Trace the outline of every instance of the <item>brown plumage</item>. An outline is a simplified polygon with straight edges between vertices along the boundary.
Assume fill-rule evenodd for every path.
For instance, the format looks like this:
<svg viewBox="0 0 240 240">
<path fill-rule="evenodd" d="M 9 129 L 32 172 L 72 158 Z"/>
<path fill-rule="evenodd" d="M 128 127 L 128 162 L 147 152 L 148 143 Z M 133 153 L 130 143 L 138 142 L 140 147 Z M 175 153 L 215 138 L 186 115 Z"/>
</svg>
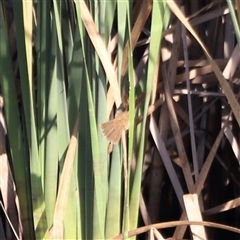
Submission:
<svg viewBox="0 0 240 240">
<path fill-rule="evenodd" d="M 119 142 L 123 132 L 129 129 L 129 117 L 128 104 L 126 103 L 122 103 L 119 108 L 118 108 L 114 119 L 107 122 L 101 124 L 101 129 L 102 127 L 103 132 L 107 139 L 111 144 L 115 144 Z M 161 106 L 164 101 L 164 95 L 163 97 L 157 100 L 153 105 L 149 106 L 148 111 L 148 115 L 152 114 L 159 106 Z M 140 104 L 144 98 L 145 94 L 143 92 L 138 98 L 135 102 L 136 107 L 140 105 Z M 138 116 L 136 119 L 136 124 L 138 124 L 142 121 L 143 117 L 144 116 Z"/>
<path fill-rule="evenodd" d="M 102 123 L 101 125 L 103 132 L 107 139 L 107 140 L 113 144 L 115 144 L 119 142 L 122 135 L 123 131 L 126 131 L 129 127 L 129 112 L 125 109 L 126 108 L 122 109 L 122 105 L 120 108 L 121 108 L 120 111 L 118 110 L 115 118 L 105 123 Z"/>
<path fill-rule="evenodd" d="M 116 114 L 114 119 L 107 122 L 101 124 L 101 129 L 102 127 L 103 132 L 107 139 L 111 144 L 115 144 L 119 142 L 123 132 L 129 129 L 129 120 L 128 101 L 127 96 L 124 95 L 123 103 L 118 107 Z M 144 92 L 143 94 L 141 94 L 135 102 L 136 107 L 141 103 L 145 96 Z"/>
</svg>

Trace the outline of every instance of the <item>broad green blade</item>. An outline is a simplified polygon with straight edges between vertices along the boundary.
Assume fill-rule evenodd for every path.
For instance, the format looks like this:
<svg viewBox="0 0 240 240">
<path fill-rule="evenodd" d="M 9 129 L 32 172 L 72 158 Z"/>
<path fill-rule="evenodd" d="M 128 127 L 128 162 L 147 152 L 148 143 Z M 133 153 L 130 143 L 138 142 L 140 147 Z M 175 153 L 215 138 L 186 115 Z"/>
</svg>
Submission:
<svg viewBox="0 0 240 240">
<path fill-rule="evenodd" d="M 15 80 L 13 74 L 11 58 L 9 46 L 9 42 L 7 34 L 6 27 L 3 17 L 2 5 L 0 5 L 0 66 L 1 78 L 0 78 L 2 90 L 4 101 L 5 115 L 8 129 L 8 136 L 10 144 L 11 153 L 13 165 L 13 168 L 18 197 L 20 202 L 21 218 L 26 239 L 35 239 L 34 227 L 33 223 L 32 206 L 30 191 L 30 178 L 29 171 L 30 173 L 27 157 L 28 156 L 26 152 L 27 149 L 22 140 L 22 132 L 19 113 L 16 93 L 14 83 Z"/>
<path fill-rule="evenodd" d="M 235 32 L 235 33 L 239 47 L 240 45 L 240 29 L 239 22 L 237 18 L 236 11 L 235 13 L 235 8 L 234 4 L 235 5 L 232 0 L 227 0 L 227 2 L 231 16 Z"/>
<path fill-rule="evenodd" d="M 53 69 L 52 75 L 49 79 L 47 85 L 48 90 L 47 95 L 46 120 L 45 119 L 46 125 L 46 132 L 44 138 L 46 142 L 45 153 L 45 173 L 44 184 L 45 182 L 44 188 L 46 207 L 46 212 L 48 223 L 48 229 L 52 226 L 57 192 L 58 172 L 58 158 L 59 160 L 58 152 L 59 148 L 58 147 L 58 139 L 57 118 L 58 100 L 57 96 L 58 84 L 59 79 L 58 78 L 58 63 L 59 65 L 58 56 L 58 46 L 56 29 L 55 24 L 53 24 L 52 33 L 52 38 L 51 47 L 52 51 L 51 58 L 53 60 L 50 64 L 52 70 Z M 52 22 L 55 23 L 55 21 Z"/>
<path fill-rule="evenodd" d="M 139 203 L 141 188 L 142 166 L 143 162 L 145 141 L 145 132 L 147 116 L 147 112 L 150 100 L 155 69 L 159 53 L 162 35 L 164 25 L 168 25 L 164 21 L 169 22 L 169 13 L 165 20 L 166 5 L 165 1 L 158 1 L 154 0 L 153 3 L 152 15 L 151 30 L 151 34 L 149 50 L 149 57 L 146 82 L 145 85 L 146 89 L 146 93 L 145 97 L 143 119 L 142 126 L 141 138 L 136 168 L 131 192 L 130 209 L 129 208 L 130 214 L 130 224 L 131 229 L 137 228 Z"/>
<path fill-rule="evenodd" d="M 111 164 L 109 176 L 109 187 L 108 202 L 106 210 L 107 211 L 106 216 L 106 228 L 105 226 L 106 239 L 108 239 L 119 234 L 121 231 L 121 217 L 122 213 L 121 209 L 122 203 L 122 159 L 121 152 L 119 144 L 113 148 L 113 150 L 111 160 Z"/>
<path fill-rule="evenodd" d="M 118 80 L 120 84 L 121 80 L 122 65 L 123 59 L 123 54 L 125 39 L 127 31 L 126 32 L 127 20 L 127 14 L 128 4 L 130 4 L 126 1 L 117 0 L 117 12 L 118 22 L 117 20 L 118 26 L 118 50 L 118 56 L 117 54 L 118 60 Z"/>
<path fill-rule="evenodd" d="M 50 13 L 51 5 L 49 1 L 38 1 L 37 23 L 38 21 L 37 29 L 37 33 L 36 38 L 42 40 L 38 40 L 36 44 L 36 49 L 37 57 L 36 55 L 37 67 L 37 106 L 38 104 L 37 113 L 37 129 L 38 139 L 39 157 L 39 161 L 41 166 L 42 172 L 42 185 L 44 188 L 44 174 L 45 152 L 45 148 L 46 144 L 44 135 L 46 131 L 46 124 L 45 120 L 46 116 L 46 103 L 47 99 L 46 92 L 48 85 L 50 77 L 50 59 L 51 53 L 50 49 L 51 45 L 51 24 Z"/>
<path fill-rule="evenodd" d="M 19 64 L 21 85 L 23 101 L 24 115 L 24 123 L 26 128 L 27 136 L 27 141 L 29 145 L 30 160 L 31 182 L 31 188 L 33 209 L 34 223 L 37 238 L 41 238 L 46 233 L 46 229 L 45 210 L 43 193 L 42 184 L 42 172 L 40 162 L 39 163 L 37 138 L 36 131 L 37 133 L 35 118 L 35 102 L 32 71 L 32 28 L 31 23 L 32 25 L 31 17 L 29 12 L 31 8 L 28 4 L 23 4 L 19 1 L 13 1 L 13 5 L 16 28 L 16 34 L 18 54 L 18 60 Z M 31 7 L 32 3 L 29 3 Z"/>
</svg>

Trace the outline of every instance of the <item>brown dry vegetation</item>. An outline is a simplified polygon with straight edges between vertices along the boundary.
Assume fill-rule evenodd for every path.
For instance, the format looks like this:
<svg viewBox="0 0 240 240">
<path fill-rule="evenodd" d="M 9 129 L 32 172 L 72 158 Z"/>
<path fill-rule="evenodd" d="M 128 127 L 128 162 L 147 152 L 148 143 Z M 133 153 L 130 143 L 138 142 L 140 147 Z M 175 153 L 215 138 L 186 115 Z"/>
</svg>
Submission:
<svg viewBox="0 0 240 240">
<path fill-rule="evenodd" d="M 172 31 L 167 30 L 162 45 L 158 84 L 164 83 L 163 92 L 173 97 L 164 103 L 154 114 L 155 123 L 164 142 L 170 159 L 172 163 L 178 179 L 182 186 L 185 193 L 189 192 L 198 193 L 199 207 L 203 220 L 210 221 L 240 227 L 240 194 L 240 179 L 239 126 L 237 122 L 222 88 L 203 52 L 199 45 L 189 32 L 185 32 L 176 18 L 172 17 L 170 24 Z M 233 26 L 225 2 L 213 2 L 209 5 L 202 2 L 192 1 L 185 1 L 184 6 L 186 14 L 214 60 L 223 74 L 236 97 L 238 100 L 240 74 L 239 69 L 240 50 L 235 38 Z M 148 147 L 145 164 L 145 173 L 143 183 L 143 199 L 141 207 L 142 221 L 146 224 L 173 220 L 184 219 L 182 210 L 169 177 L 170 173 L 163 167 L 167 164 L 162 159 L 165 155 L 157 148 L 149 135 Z M 208 239 L 240 239 L 239 235 L 223 230 L 211 228 L 206 228 Z M 160 231 L 165 236 L 179 236 L 180 227 Z M 185 183 L 189 174 L 186 165 L 188 165 L 194 180 L 195 188 Z M 196 186 L 200 183 L 201 187 L 196 192 Z M 190 213 L 194 214 L 193 209 L 189 209 Z M 194 168 L 194 161 L 198 162 Z M 174 123 L 175 116 L 178 121 Z M 165 88 L 168 81 L 169 87 Z M 203 174 L 207 175 L 202 179 Z M 186 52 L 184 57 L 184 47 Z M 188 234 L 184 237 L 189 238 Z"/>
<path fill-rule="evenodd" d="M 164 32 L 159 53 L 159 59 L 156 66 L 151 95 L 149 114 L 146 125 L 146 130 L 144 157 L 142 176 L 138 226 L 145 226 L 129 233 L 131 237 L 138 234 L 139 239 L 209 239 L 217 240 L 224 239 L 240 239 L 240 166 L 240 137 L 239 124 L 240 70 L 239 66 L 240 58 L 240 49 L 234 32 L 234 28 L 226 1 L 181 1 L 177 1 L 184 11 L 188 21 L 202 41 L 208 52 L 207 54 L 194 36 L 189 32 L 173 12 L 168 27 Z M 132 12 L 134 27 L 132 31 L 133 63 L 137 82 L 146 72 L 148 55 L 150 38 L 154 38 L 150 31 L 152 8 L 152 1 L 138 1 L 134 1 Z M 11 37 L 12 60 L 14 64 L 16 85 L 19 107 L 22 106 L 22 94 L 19 79 L 18 64 L 15 58 L 17 54 L 13 28 L 8 31 Z M 112 57 L 113 65 L 116 69 L 117 44 L 116 39 L 117 27 L 115 18 L 108 47 Z M 122 79 L 122 97 L 128 92 L 124 86 L 128 86 L 128 79 L 124 77 L 126 73 L 128 64 L 128 52 L 125 48 L 121 73 Z M 121 100 L 116 97 L 111 97 L 109 82 L 106 108 L 108 113 L 115 111 L 114 100 L 117 107 Z M 132 167 L 130 171 L 134 172 L 140 143 L 139 138 L 134 146 Z M 240 10 L 239 1 L 235 0 L 236 13 L 240 22 Z M 217 73 L 219 69 L 225 79 L 223 83 Z M 35 90 L 37 94 L 37 77 L 34 76 Z M 212 57 L 214 64 L 205 56 L 208 54 Z M 136 84 L 136 92 L 142 87 Z M 122 180 L 122 192 L 124 192 L 124 180 Z M 143 95 L 140 89 L 140 94 L 136 94 L 136 98 Z M 110 78 L 110 73 L 105 69 L 106 75 Z M 140 123 L 142 116 L 137 116 Z M 124 194 L 121 203 L 124 205 Z M 22 231 L 20 223 L 17 227 Z M 83 21 L 88 31 L 87 23 Z M 97 49 L 92 38 L 93 46 Z M 18 111 L 23 114 L 22 108 Z"/>
</svg>

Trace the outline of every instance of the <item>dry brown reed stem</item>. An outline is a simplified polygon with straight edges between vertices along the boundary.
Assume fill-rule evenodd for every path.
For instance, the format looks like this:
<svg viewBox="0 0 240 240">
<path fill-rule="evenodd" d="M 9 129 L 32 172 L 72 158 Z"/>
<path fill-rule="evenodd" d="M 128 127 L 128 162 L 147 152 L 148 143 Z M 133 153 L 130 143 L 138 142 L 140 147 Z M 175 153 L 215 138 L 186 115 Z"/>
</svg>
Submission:
<svg viewBox="0 0 240 240">
<path fill-rule="evenodd" d="M 220 131 L 212 147 L 204 164 L 201 169 L 198 180 L 197 181 L 194 186 L 192 193 L 197 193 L 199 196 L 203 188 L 204 183 L 208 174 L 213 161 L 219 146 L 221 141 L 224 134 L 224 130 L 227 125 L 227 122 L 225 125 Z M 174 237 L 179 237 L 182 238 L 184 234 L 186 229 L 185 225 L 175 229 Z M 187 219 L 186 211 L 184 211 L 180 219 L 183 220 Z"/>
<path fill-rule="evenodd" d="M 165 68 L 161 68 L 163 69 L 163 75 L 165 90 L 166 99 L 170 116 L 170 120 L 171 126 L 174 136 L 179 155 L 182 163 L 182 168 L 184 175 L 185 180 L 188 188 L 188 190 L 190 193 L 193 189 L 194 184 L 193 180 L 189 163 L 181 134 L 178 122 L 176 113 L 174 108 L 173 101 L 170 91 L 170 89 L 167 78 Z"/>
<path fill-rule="evenodd" d="M 170 222 L 158 223 L 138 228 L 134 230 L 129 231 L 127 236 L 130 238 L 146 232 L 150 231 L 151 228 L 160 229 L 169 228 L 179 226 L 199 225 L 208 227 L 222 229 L 240 234 L 240 229 L 226 225 L 212 222 L 203 221 L 199 222 L 195 221 L 172 221 Z M 120 235 L 114 237 L 109 240 L 119 240 L 124 238 L 124 234 L 120 234 Z M 179 239 L 177 238 L 172 238 L 175 239 Z"/>
<path fill-rule="evenodd" d="M 73 165 L 74 165 L 75 155 L 77 149 L 78 141 L 79 129 L 80 113 L 78 113 L 70 141 L 67 151 L 61 176 L 60 178 L 59 189 L 55 206 L 54 213 L 53 225 L 49 231 L 49 236 L 50 234 L 51 239 L 63 239 L 64 233 L 64 223 L 68 198 L 70 185 L 72 177 Z"/>
</svg>

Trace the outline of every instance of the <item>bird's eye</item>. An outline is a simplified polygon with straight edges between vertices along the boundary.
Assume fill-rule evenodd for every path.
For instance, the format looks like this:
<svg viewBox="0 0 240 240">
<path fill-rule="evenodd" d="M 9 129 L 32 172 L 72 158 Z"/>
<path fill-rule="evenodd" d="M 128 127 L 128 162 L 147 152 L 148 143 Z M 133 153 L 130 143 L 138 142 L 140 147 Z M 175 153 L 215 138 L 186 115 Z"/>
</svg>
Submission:
<svg viewBox="0 0 240 240">
<path fill-rule="evenodd" d="M 127 110 L 126 105 L 122 103 L 121 104 L 117 109 L 117 112 L 123 112 Z"/>
</svg>

